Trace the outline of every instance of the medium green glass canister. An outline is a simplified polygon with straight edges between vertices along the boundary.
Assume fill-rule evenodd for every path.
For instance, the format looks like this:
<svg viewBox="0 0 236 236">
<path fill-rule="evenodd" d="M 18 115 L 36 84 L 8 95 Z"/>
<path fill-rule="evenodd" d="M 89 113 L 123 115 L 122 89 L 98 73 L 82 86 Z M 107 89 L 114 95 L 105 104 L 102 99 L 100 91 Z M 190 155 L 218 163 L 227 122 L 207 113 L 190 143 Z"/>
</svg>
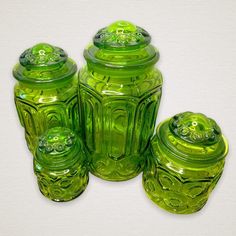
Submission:
<svg viewBox="0 0 236 236">
<path fill-rule="evenodd" d="M 85 189 L 89 181 L 87 159 L 84 151 L 82 142 L 79 139 L 70 129 L 63 127 L 55 127 L 48 130 L 45 134 L 40 137 L 34 159 L 34 171 L 37 177 L 39 188 L 42 194 L 53 201 L 69 201 L 79 196 Z"/>
<path fill-rule="evenodd" d="M 185 112 L 177 115 L 161 123 L 157 128 L 157 132 L 151 142 L 151 146 L 147 156 L 147 163 L 143 173 L 143 186 L 149 198 L 162 208 L 170 212 L 184 214 L 193 213 L 201 209 L 206 203 L 211 192 L 214 188 L 222 174 L 226 156 L 228 151 L 228 145 L 219 127 L 213 119 L 211 119 L 200 113 Z"/>
<path fill-rule="evenodd" d="M 84 56 L 87 62 L 86 66 L 80 70 L 79 77 L 79 82 L 82 122 L 85 144 L 89 154 L 90 160 L 90 169 L 93 174 L 101 178 L 112 181 L 122 181 L 130 179 L 138 175 L 143 170 L 143 154 L 147 147 L 150 138 L 153 133 L 156 117 L 161 97 L 162 80 L 162 76 L 158 69 L 154 67 L 159 58 L 159 53 L 150 43 L 151 37 L 145 30 L 126 21 L 118 21 L 98 31 L 93 40 L 93 44 L 89 45 L 84 51 Z"/>
<path fill-rule="evenodd" d="M 72 130 L 79 131 L 80 122 L 78 112 L 78 80 L 76 75 L 77 67 L 74 61 L 68 57 L 66 53 L 63 49 L 44 43 L 40 43 L 24 51 L 19 58 L 19 63 L 13 68 L 13 75 L 18 81 L 14 88 L 15 102 L 20 121 L 25 130 L 25 135 L 28 147 L 33 154 L 34 152 L 37 141 L 37 137 L 44 133 L 48 129 L 52 127 L 61 126 L 70 127 Z"/>
</svg>

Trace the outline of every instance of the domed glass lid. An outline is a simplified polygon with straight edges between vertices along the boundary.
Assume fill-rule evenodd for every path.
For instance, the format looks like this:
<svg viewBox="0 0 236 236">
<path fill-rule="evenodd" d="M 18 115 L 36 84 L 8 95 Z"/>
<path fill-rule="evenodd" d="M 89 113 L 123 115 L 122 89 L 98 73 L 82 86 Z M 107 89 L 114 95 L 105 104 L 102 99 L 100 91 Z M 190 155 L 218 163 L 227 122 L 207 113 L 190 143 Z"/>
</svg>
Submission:
<svg viewBox="0 0 236 236">
<path fill-rule="evenodd" d="M 151 38 L 147 31 L 127 21 L 117 21 L 106 27 L 98 31 L 93 40 L 94 44 L 95 45 L 100 48 L 110 49 L 110 50 L 114 49 L 119 50 L 125 49 L 125 50 L 129 49 L 140 48 L 146 46 L 150 43 L 151 39 Z"/>
<path fill-rule="evenodd" d="M 38 83 L 42 83 L 55 82 L 65 80 L 71 77 L 76 72 L 77 68 L 76 64 L 69 58 L 64 50 L 58 47 L 53 46 L 49 44 L 44 43 L 40 43 L 26 50 L 20 55 L 19 62 L 13 69 L 13 74 L 16 79 L 20 81 L 37 84 Z"/>
<path fill-rule="evenodd" d="M 157 50 L 150 44 L 151 38 L 147 31 L 138 26 L 126 21 L 117 21 L 106 27 L 100 30 L 96 34 L 93 39 L 93 44 L 88 46 L 84 52 L 84 56 L 88 63 L 88 66 L 94 69 L 106 69 L 106 71 L 112 69 L 117 71 L 132 70 L 138 71 L 140 69 L 144 69 L 149 66 L 153 65 L 157 62 L 159 58 L 159 54 Z"/>
<path fill-rule="evenodd" d="M 65 168 L 63 167 L 68 167 L 77 161 L 79 157 L 78 155 L 81 149 L 81 144 L 74 132 L 67 128 L 63 127 L 55 127 L 50 129 L 43 135 L 39 139 L 38 145 L 35 158 L 37 162 L 38 162 L 43 166 L 47 168 L 56 169 Z"/>
<path fill-rule="evenodd" d="M 228 146 L 226 141 L 221 132 L 221 130 L 217 124 L 213 119 L 207 117 L 203 114 L 199 113 L 188 112 L 184 112 L 176 115 L 160 124 L 157 129 L 157 139 L 153 138 L 153 147 L 158 144 L 162 150 L 170 153 L 178 159 L 183 161 L 195 163 L 200 164 L 207 164 L 214 163 L 220 160 L 225 157 L 228 151 Z"/>
</svg>

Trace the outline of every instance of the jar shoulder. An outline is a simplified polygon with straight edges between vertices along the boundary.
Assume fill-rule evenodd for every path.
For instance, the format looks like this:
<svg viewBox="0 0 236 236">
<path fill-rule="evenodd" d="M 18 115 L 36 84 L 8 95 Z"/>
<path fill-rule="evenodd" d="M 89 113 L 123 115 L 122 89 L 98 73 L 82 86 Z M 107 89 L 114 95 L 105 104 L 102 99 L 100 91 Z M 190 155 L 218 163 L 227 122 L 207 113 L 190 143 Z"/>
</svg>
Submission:
<svg viewBox="0 0 236 236">
<path fill-rule="evenodd" d="M 51 177 L 54 178 L 68 176 L 66 177 L 74 176 L 77 174 L 87 174 L 88 170 L 87 169 L 87 163 L 83 160 L 79 160 L 75 163 L 72 165 L 60 170 L 57 170 L 49 169 L 44 166 L 35 160 L 34 161 L 34 170 L 35 174 L 46 175 Z"/>
<path fill-rule="evenodd" d="M 36 87 L 28 86 L 22 83 L 18 82 L 14 87 L 14 91 L 15 99 L 18 99 L 34 103 L 48 103 L 52 102 L 63 101 L 72 96 L 77 95 L 78 85 L 78 79 L 75 77 L 71 82 L 67 83 L 62 86 L 58 87 L 53 87 L 49 88 L 45 87 Z"/>
<path fill-rule="evenodd" d="M 80 70 L 79 75 L 79 82 L 83 90 L 84 85 L 88 89 L 94 90 L 101 95 L 114 95 L 118 96 L 122 95 L 127 96 L 136 96 L 138 97 L 155 89 L 161 89 L 162 83 L 163 82 L 162 75 L 160 71 L 154 67 L 146 72 L 137 76 L 111 76 L 99 74 L 94 71 L 90 71 L 86 65 L 85 67 Z"/>
<path fill-rule="evenodd" d="M 184 164 L 173 160 L 170 155 L 167 154 L 162 151 L 158 150 L 154 152 L 152 149 L 149 155 L 149 159 L 151 159 L 151 164 L 148 165 L 150 166 L 154 166 L 158 169 L 162 169 L 167 172 L 173 175 L 181 178 L 184 180 L 193 179 L 191 180 L 198 179 L 210 179 L 215 177 L 221 174 L 222 173 L 225 161 L 224 160 L 220 161 L 215 164 L 207 166 L 201 166 L 195 167 L 197 166 L 188 165 L 188 163 Z"/>
</svg>

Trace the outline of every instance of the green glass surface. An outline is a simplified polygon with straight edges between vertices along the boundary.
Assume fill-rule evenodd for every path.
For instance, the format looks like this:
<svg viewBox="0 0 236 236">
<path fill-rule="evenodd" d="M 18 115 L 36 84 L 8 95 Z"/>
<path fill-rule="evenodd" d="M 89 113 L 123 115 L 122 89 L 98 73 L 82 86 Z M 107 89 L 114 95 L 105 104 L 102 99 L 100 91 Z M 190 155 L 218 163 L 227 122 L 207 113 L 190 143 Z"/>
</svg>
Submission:
<svg viewBox="0 0 236 236">
<path fill-rule="evenodd" d="M 19 63 L 14 66 L 13 73 L 14 76 L 18 81 L 14 88 L 15 102 L 20 121 L 25 130 L 25 135 L 28 147 L 32 153 L 34 153 L 38 137 L 51 127 L 62 126 L 68 127 L 75 131 L 79 131 L 80 122 L 78 112 L 78 101 L 77 97 L 78 89 L 78 80 L 75 74 L 77 69 L 76 63 L 72 61 L 62 49 L 45 43 L 40 43 L 28 49 L 22 53 L 19 59 Z"/>
<path fill-rule="evenodd" d="M 37 148 L 34 160 L 34 171 L 37 177 L 39 188 L 42 194 L 46 197 L 54 201 L 69 201 L 79 196 L 85 189 L 89 181 L 87 159 L 81 142 L 75 134 L 69 128 L 55 127 L 48 130 L 45 134 L 40 137 Z"/>
<path fill-rule="evenodd" d="M 144 158 L 143 154 L 147 147 L 149 140 L 153 133 L 157 113 L 161 97 L 162 77 L 160 72 L 154 66 L 159 57 L 159 53 L 150 43 L 151 37 L 145 30 L 126 21 L 118 21 L 105 28 L 98 31 L 93 40 L 93 44 L 89 45 L 84 51 L 84 56 L 87 62 L 86 66 L 80 70 L 79 77 L 79 93 L 81 108 L 83 135 L 86 147 L 88 151 L 90 159 L 90 169 L 93 174 L 104 179 L 114 181 L 120 181 L 127 180 L 136 176 L 143 170 Z"/>
<path fill-rule="evenodd" d="M 225 157 L 228 151 L 228 145 L 219 127 L 215 121 L 200 113 L 185 112 L 174 116 L 174 117 L 163 122 L 157 127 L 157 132 L 151 141 L 150 148 L 147 152 L 147 162 L 143 174 L 143 186 L 149 198 L 159 206 L 172 213 L 187 214 L 195 212 L 201 209 L 205 204 L 211 192 L 221 176 L 225 161 Z"/>
</svg>

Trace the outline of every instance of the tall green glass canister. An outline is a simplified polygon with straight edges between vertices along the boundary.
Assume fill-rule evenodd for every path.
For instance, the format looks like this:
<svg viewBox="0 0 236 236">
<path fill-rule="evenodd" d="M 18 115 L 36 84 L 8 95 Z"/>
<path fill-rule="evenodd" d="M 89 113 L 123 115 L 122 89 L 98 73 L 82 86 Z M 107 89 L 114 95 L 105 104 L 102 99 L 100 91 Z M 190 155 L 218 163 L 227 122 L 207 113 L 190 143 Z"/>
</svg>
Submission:
<svg viewBox="0 0 236 236">
<path fill-rule="evenodd" d="M 16 108 L 18 113 L 21 124 L 24 127 L 27 144 L 31 152 L 34 153 L 37 140 L 37 137 L 44 133 L 48 129 L 52 127 L 61 126 L 69 127 L 73 130 L 78 131 L 80 124 L 78 112 L 78 80 L 76 75 L 77 67 L 74 61 L 68 57 L 66 53 L 63 49 L 44 43 L 40 43 L 24 51 L 19 58 L 19 63 L 14 66 L 13 73 L 14 77 L 19 81 L 15 86 L 14 91 Z"/>
<path fill-rule="evenodd" d="M 201 209 L 206 203 L 210 194 L 216 185 L 223 171 L 225 160 L 228 150 L 228 145 L 219 127 L 214 120 L 200 113 L 185 112 L 176 115 L 172 118 L 168 119 L 160 124 L 157 128 L 157 133 L 152 139 L 150 148 L 147 154 L 147 163 L 143 173 L 143 185 L 146 192 L 149 197 L 153 201 L 159 206 L 172 213 L 186 214 L 193 213 Z"/>
<path fill-rule="evenodd" d="M 84 139 L 90 158 L 90 169 L 93 174 L 101 178 L 112 181 L 122 181 L 130 179 L 139 174 L 143 168 L 143 154 L 147 147 L 150 138 L 153 133 L 156 117 L 161 97 L 162 80 L 162 76 L 158 69 L 154 67 L 159 58 L 159 53 L 150 43 L 151 37 L 145 30 L 126 21 L 118 21 L 98 31 L 93 40 L 93 44 L 89 45 L 84 51 L 84 56 L 87 62 L 86 66 L 80 70 L 79 77 L 79 91 L 82 119 L 82 125 L 84 132 Z"/>
<path fill-rule="evenodd" d="M 63 127 L 55 127 L 46 131 L 39 139 L 34 158 L 34 170 L 41 193 L 46 197 L 54 201 L 58 201 L 58 202 L 71 200 L 79 196 L 85 189 L 89 180 L 87 160 L 81 140 L 76 136 L 74 132 L 67 128 Z"/>
</svg>

